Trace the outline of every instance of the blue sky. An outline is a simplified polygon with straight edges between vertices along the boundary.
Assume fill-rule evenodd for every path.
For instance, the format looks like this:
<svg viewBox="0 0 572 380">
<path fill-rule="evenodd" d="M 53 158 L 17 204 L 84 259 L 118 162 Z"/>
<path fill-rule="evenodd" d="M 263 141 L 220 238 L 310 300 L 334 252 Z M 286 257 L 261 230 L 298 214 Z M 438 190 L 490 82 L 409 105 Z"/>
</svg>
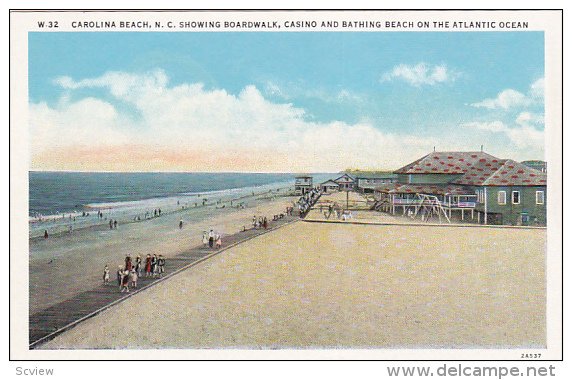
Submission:
<svg viewBox="0 0 572 380">
<path fill-rule="evenodd" d="M 240 113 L 247 109 L 257 135 L 267 133 L 270 140 L 283 141 L 289 139 L 288 129 L 296 131 L 278 156 L 292 154 L 306 160 L 319 161 L 313 166 L 289 158 L 288 165 L 301 169 L 330 170 L 352 166 L 389 168 L 437 146 L 437 150 L 477 149 L 482 143 L 490 153 L 517 159 L 543 159 L 544 100 L 543 95 L 544 61 L 544 35 L 540 32 L 516 32 L 442 33 L 437 32 L 283 33 L 29 33 L 29 97 L 33 120 L 31 128 L 49 144 L 33 143 L 32 163 L 37 168 L 57 168 L 54 162 L 69 161 L 62 168 L 75 168 L 74 153 L 55 159 L 52 151 L 66 146 L 66 133 L 70 132 L 70 145 L 92 147 L 99 140 L 87 127 L 106 135 L 100 145 L 126 144 L 180 149 L 180 136 L 203 136 L 206 123 L 216 118 L 217 133 L 225 135 L 224 123 L 234 124 L 232 114 L 219 121 L 220 109 Z M 101 106 L 108 114 L 105 128 L 81 126 L 85 141 L 77 138 L 78 126 L 71 115 L 79 108 L 89 112 Z M 173 119 L 158 118 L 142 106 L 152 92 L 166 101 L 167 91 L 173 92 L 164 104 L 173 114 L 181 114 L 175 123 L 179 132 L 169 135 Z M 251 139 L 249 145 L 237 147 L 234 140 L 220 138 L 220 144 L 237 155 L 246 155 L 274 147 Z M 199 108 L 212 107 L 204 119 L 185 122 L 184 102 L 208 101 Z M 273 163 L 266 166 L 251 162 L 243 164 L 245 170 L 280 171 L 287 169 Z M 306 149 L 300 141 L 326 142 L 327 147 L 311 148 L 311 154 L 297 154 L 296 149 Z M 114 89 L 112 81 L 129 83 L 129 88 L 119 94 Z M 208 103 L 209 95 L 221 95 L 220 105 Z M 200 91 L 176 91 L 200 83 Z M 363 149 L 346 149 L 347 144 L 365 145 Z M 216 163 L 233 162 L 230 158 L 221 156 Z M 251 127 L 246 123 L 235 127 L 242 131 Z M 328 135 L 303 133 L 304 128 Z M 193 170 L 184 164 L 172 170 Z M 341 143 L 331 140 L 331 134 L 340 136 Z M 277 117 L 288 122 L 267 123 Z M 106 150 L 101 145 L 91 157 Z M 123 170 L 130 170 L 136 163 L 128 163 Z M 361 135 L 364 141 L 348 141 Z M 401 140 L 404 152 L 396 152 Z M 154 128 L 154 134 L 139 133 Z M 174 101 L 176 94 L 186 101 Z M 156 142 L 151 137 L 158 134 L 162 135 Z M 260 121 L 255 108 L 260 106 Z M 393 154 L 379 152 L 393 149 Z"/>
</svg>

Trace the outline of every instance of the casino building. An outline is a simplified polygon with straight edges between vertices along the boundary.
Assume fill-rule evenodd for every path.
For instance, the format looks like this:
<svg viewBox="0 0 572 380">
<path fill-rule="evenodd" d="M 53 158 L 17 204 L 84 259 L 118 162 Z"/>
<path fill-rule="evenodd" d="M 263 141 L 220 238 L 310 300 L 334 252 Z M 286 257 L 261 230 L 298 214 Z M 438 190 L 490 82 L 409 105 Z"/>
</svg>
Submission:
<svg viewBox="0 0 572 380">
<path fill-rule="evenodd" d="M 546 173 L 510 159 L 500 159 L 484 152 L 433 152 L 393 172 L 398 176 L 396 182 L 376 187 L 374 193 L 375 200 L 374 209 L 391 213 L 413 216 L 422 215 L 436 217 L 447 220 L 454 218 L 464 221 L 472 221 L 482 224 L 528 225 L 546 226 Z"/>
</svg>

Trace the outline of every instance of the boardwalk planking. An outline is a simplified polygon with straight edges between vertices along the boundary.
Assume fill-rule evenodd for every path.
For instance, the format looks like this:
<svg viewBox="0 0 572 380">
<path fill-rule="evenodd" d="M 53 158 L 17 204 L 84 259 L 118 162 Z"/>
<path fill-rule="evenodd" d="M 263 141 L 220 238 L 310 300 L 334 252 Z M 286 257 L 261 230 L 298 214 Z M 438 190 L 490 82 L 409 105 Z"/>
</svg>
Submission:
<svg viewBox="0 0 572 380">
<path fill-rule="evenodd" d="M 276 221 L 270 221 L 268 230 L 260 229 L 250 229 L 223 237 L 224 246 L 219 250 L 198 246 L 187 250 L 172 258 L 166 258 L 165 269 L 165 275 L 162 279 L 142 276 L 138 281 L 138 289 L 125 293 L 120 292 L 113 271 L 110 275 L 110 284 L 106 286 L 100 284 L 94 288 L 86 291 L 29 316 L 29 340 L 31 349 L 36 347 L 72 327 L 83 320 L 91 317 L 104 310 L 115 303 L 123 301 L 132 295 L 149 287 L 161 280 L 167 278 L 176 272 L 213 254 L 221 252 L 237 244 L 281 227 L 299 218 L 295 216 L 287 216 Z"/>
</svg>

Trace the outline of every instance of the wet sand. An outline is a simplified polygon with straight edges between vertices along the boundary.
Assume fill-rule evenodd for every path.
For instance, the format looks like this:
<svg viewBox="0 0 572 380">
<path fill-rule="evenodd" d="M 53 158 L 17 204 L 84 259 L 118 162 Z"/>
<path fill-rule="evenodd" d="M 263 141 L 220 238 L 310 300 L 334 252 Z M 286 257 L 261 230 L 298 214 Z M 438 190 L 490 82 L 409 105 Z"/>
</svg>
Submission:
<svg viewBox="0 0 572 380">
<path fill-rule="evenodd" d="M 397 348 L 468 348 L 545 347 L 545 254 L 546 230 L 412 226 L 397 225 L 387 226 L 298 222 L 235 247 L 117 305 L 48 342 L 43 348 L 232 348 L 316 348 L 323 347 L 372 348 L 376 347 Z"/>
<path fill-rule="evenodd" d="M 224 235 L 238 232 L 244 226 L 251 228 L 252 215 L 265 215 L 271 219 L 273 215 L 284 211 L 297 198 L 291 197 L 285 197 L 274 200 L 266 200 L 250 201 L 247 209 L 216 209 L 212 207 L 187 210 L 136 223 L 120 224 L 117 229 L 101 228 L 97 227 L 77 230 L 72 233 L 47 239 L 30 239 L 30 314 L 99 285 L 102 281 L 103 267 L 109 264 L 111 281 L 115 281 L 115 273 L 118 266 L 123 264 L 126 255 L 130 253 L 133 259 L 139 254 L 144 261 L 146 254 L 161 254 L 167 258 L 174 256 L 189 248 L 202 244 L 202 231 L 212 228 L 222 234 L 224 243 Z M 178 225 L 180 219 L 184 220 L 183 228 L 179 230 Z"/>
</svg>

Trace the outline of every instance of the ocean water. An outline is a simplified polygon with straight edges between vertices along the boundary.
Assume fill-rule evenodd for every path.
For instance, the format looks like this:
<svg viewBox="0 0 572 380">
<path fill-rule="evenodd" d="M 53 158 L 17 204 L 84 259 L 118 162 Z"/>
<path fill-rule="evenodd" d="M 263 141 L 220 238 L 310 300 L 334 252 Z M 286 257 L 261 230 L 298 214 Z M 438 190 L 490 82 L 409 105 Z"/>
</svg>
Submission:
<svg viewBox="0 0 572 380">
<path fill-rule="evenodd" d="M 156 208 L 161 208 L 162 212 L 171 212 L 185 208 L 235 206 L 243 199 L 268 193 L 282 195 L 292 191 L 294 186 L 294 174 L 288 173 L 96 173 L 74 172 L 29 172 L 29 203 L 30 235 L 35 236 L 44 231 L 55 232 L 106 223 L 109 218 L 122 222 L 148 219 Z M 315 183 L 331 178 L 334 174 L 314 174 Z M 100 211 L 104 214 L 104 218 L 100 218 L 96 215 Z"/>
</svg>

